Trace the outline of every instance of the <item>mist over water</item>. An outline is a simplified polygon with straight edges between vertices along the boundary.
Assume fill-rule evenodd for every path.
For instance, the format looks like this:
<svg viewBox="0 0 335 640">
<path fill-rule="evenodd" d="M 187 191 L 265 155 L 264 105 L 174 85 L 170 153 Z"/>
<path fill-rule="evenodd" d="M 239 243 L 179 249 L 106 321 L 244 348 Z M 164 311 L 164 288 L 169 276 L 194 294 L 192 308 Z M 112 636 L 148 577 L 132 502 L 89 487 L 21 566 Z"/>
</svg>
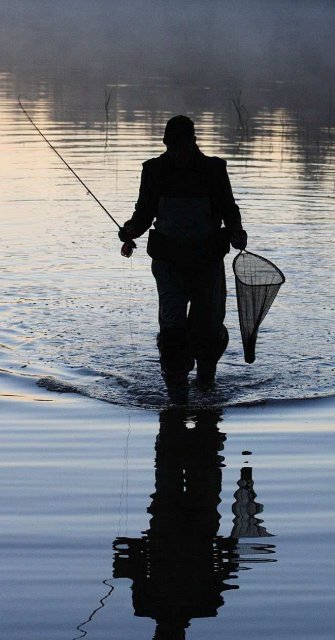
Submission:
<svg viewBox="0 0 335 640">
<path fill-rule="evenodd" d="M 94 104 L 95 90 L 111 82 L 137 81 L 140 86 L 145 78 L 162 78 L 175 82 L 174 96 L 176 107 L 194 110 L 197 106 L 215 102 L 217 107 L 239 91 L 247 92 L 248 106 L 252 113 L 263 106 L 265 93 L 274 107 L 287 106 L 296 111 L 303 110 L 305 118 L 327 125 L 333 114 L 333 66 L 335 47 L 333 35 L 335 26 L 334 7 L 332 1 L 272 2 L 241 0 L 231 3 L 213 0 L 209 3 L 197 0 L 187 1 L 127 0 L 121 4 L 115 1 L 59 0 L 55 3 L 38 0 L 3 0 L 0 9 L 1 27 L 0 66 L 3 71 L 13 71 L 19 85 L 34 92 L 53 91 L 58 97 L 71 86 L 77 101 L 78 116 L 86 111 L 85 106 Z M 168 106 L 172 95 L 165 96 L 161 86 L 151 97 L 150 107 Z M 198 101 L 189 91 L 192 86 L 199 86 Z M 136 95 L 140 105 L 145 98 Z"/>
<path fill-rule="evenodd" d="M 251 367 L 243 363 L 231 266 L 235 251 L 227 257 L 229 350 L 219 366 L 217 391 L 207 398 L 191 395 L 191 402 L 223 405 L 277 398 L 310 397 L 334 393 L 334 364 L 330 348 L 333 339 L 334 195 L 334 84 L 333 80 L 335 7 L 329 2 L 183 2 L 47 2 L 1 2 L 1 38 L 0 51 L 2 132 L 2 252 L 3 368 L 33 376 L 53 390 L 73 389 L 119 404 L 158 407 L 167 402 L 164 386 L 160 379 L 155 337 L 157 329 L 157 303 L 144 236 L 131 263 L 120 258 L 116 229 L 36 133 L 17 106 L 18 93 L 38 125 L 121 224 L 130 217 L 137 198 L 142 161 L 163 152 L 162 137 L 167 118 L 182 111 L 195 120 L 199 146 L 206 154 L 226 157 L 233 189 L 249 236 L 249 249 L 275 261 L 288 278 L 260 331 L 256 363 Z"/>
</svg>

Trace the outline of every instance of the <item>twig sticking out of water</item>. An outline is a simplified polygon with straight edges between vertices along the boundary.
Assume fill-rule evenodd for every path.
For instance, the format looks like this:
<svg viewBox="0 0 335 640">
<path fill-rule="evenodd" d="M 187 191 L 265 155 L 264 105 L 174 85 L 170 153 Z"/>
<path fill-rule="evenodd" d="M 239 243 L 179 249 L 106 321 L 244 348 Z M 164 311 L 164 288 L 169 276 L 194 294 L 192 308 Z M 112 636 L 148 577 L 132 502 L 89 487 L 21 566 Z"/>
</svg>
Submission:
<svg viewBox="0 0 335 640">
<path fill-rule="evenodd" d="M 105 129 L 106 133 L 105 140 L 105 145 L 106 147 L 108 142 L 109 126 L 109 103 L 111 98 L 112 92 L 107 93 L 107 91 L 105 88 L 105 104 L 104 102 L 105 110 L 105 122 L 106 124 Z"/>
<path fill-rule="evenodd" d="M 329 89 L 328 102 L 328 127 L 327 125 L 329 141 L 331 144 L 333 141 L 334 119 L 334 113 L 333 92 L 331 86 Z"/>
<path fill-rule="evenodd" d="M 237 113 L 240 127 L 242 130 L 244 135 L 248 136 L 249 128 L 248 124 L 249 118 L 249 114 L 245 106 L 241 101 L 241 90 L 237 95 L 233 96 L 232 101 Z"/>
<path fill-rule="evenodd" d="M 107 124 L 109 120 L 109 103 L 111 98 L 112 92 L 107 93 L 107 90 L 105 90 L 105 106 L 106 120 Z"/>
</svg>

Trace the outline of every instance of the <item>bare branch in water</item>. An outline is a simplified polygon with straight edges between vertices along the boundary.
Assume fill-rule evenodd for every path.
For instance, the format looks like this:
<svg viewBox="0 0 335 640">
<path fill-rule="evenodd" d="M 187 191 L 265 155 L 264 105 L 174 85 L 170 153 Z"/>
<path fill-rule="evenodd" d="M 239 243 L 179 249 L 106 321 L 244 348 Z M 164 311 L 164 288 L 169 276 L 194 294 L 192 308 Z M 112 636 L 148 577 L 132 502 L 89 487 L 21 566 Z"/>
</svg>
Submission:
<svg viewBox="0 0 335 640">
<path fill-rule="evenodd" d="M 112 92 L 107 93 L 107 90 L 105 90 L 105 106 L 106 122 L 108 122 L 109 118 L 109 112 L 108 107 L 109 109 L 109 103 L 111 98 Z"/>
<path fill-rule="evenodd" d="M 105 140 L 105 146 L 106 148 L 108 143 L 109 123 L 109 103 L 111 98 L 112 92 L 107 93 L 107 91 L 105 88 L 105 122 L 106 124 L 105 129 L 106 133 Z"/>
<path fill-rule="evenodd" d="M 241 91 L 239 91 L 238 95 L 233 96 L 232 101 L 237 113 L 240 127 L 245 135 L 247 136 L 249 131 L 248 120 L 249 122 L 249 114 L 245 106 L 241 101 Z"/>
</svg>

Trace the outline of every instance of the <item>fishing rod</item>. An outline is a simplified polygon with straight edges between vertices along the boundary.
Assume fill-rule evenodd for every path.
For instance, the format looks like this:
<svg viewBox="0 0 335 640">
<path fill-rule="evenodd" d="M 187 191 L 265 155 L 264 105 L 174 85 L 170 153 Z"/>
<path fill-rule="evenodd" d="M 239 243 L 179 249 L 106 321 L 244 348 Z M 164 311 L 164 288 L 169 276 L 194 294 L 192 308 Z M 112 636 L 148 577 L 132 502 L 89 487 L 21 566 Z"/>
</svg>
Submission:
<svg viewBox="0 0 335 640">
<path fill-rule="evenodd" d="M 49 146 L 57 155 L 59 158 L 71 172 L 80 183 L 85 189 L 87 194 L 93 197 L 96 202 L 104 211 L 118 228 L 120 231 L 121 229 L 120 225 L 109 212 L 106 208 L 74 170 L 62 156 L 59 152 L 50 142 L 39 128 L 35 123 L 27 111 L 23 106 L 19 95 L 18 97 L 18 103 L 21 109 L 27 118 L 35 129 L 41 136 Z M 135 242 L 131 239 L 128 239 L 122 246 L 121 251 L 121 255 L 130 258 L 136 246 Z"/>
</svg>

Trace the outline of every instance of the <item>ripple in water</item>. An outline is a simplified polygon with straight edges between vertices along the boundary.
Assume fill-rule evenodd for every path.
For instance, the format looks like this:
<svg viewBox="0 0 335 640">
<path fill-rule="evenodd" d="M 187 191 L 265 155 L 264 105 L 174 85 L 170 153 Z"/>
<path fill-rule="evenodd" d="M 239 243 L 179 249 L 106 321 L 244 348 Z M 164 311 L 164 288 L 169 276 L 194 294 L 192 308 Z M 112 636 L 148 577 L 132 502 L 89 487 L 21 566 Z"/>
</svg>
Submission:
<svg viewBox="0 0 335 640">
<path fill-rule="evenodd" d="M 9 75 L 2 89 L 0 108 L 4 116 L 1 140 L 6 152 L 6 190 L 2 195 L 2 221 L 5 232 L 1 235 L 0 270 L 2 282 L 1 310 L 2 314 L 1 365 L 15 371 L 33 371 L 40 384 L 54 391 L 74 391 L 116 404 L 161 408 L 168 402 L 160 372 L 155 341 L 157 329 L 157 296 L 143 237 L 138 242 L 138 249 L 131 262 L 121 258 L 116 230 L 107 217 L 86 194 L 18 110 Z M 230 335 L 228 350 L 219 365 L 216 389 L 206 395 L 196 392 L 191 379 L 190 403 L 225 406 L 269 400 L 318 397 L 335 394 L 333 349 L 334 339 L 332 274 L 335 258 L 330 239 L 335 235 L 335 225 L 330 204 L 334 198 L 331 157 L 332 147 L 319 157 L 320 174 L 310 174 L 305 142 L 297 138 L 294 119 L 287 113 L 285 131 L 282 126 L 283 113 L 258 113 L 253 135 L 233 145 L 237 132 L 213 105 L 211 125 L 199 115 L 198 138 L 200 146 L 208 155 L 216 154 L 227 158 L 230 177 L 249 237 L 249 249 L 275 262 L 286 276 L 286 281 L 260 330 L 254 365 L 245 365 L 239 331 L 232 268 L 233 251 L 226 259 L 228 293 L 226 322 Z M 120 223 L 129 218 L 137 197 L 142 160 L 164 151 L 149 122 L 155 117 L 155 130 L 163 131 L 166 118 L 151 111 L 149 106 L 136 114 L 122 111 L 120 125 L 111 126 L 107 143 L 102 119 L 98 129 L 92 124 L 65 123 L 51 119 L 54 105 L 46 96 L 42 112 L 31 112 L 45 132 Z M 65 109 L 68 95 L 52 97 Z M 140 123 L 134 148 L 134 119 Z M 35 374 L 41 364 L 44 375 Z"/>
</svg>

